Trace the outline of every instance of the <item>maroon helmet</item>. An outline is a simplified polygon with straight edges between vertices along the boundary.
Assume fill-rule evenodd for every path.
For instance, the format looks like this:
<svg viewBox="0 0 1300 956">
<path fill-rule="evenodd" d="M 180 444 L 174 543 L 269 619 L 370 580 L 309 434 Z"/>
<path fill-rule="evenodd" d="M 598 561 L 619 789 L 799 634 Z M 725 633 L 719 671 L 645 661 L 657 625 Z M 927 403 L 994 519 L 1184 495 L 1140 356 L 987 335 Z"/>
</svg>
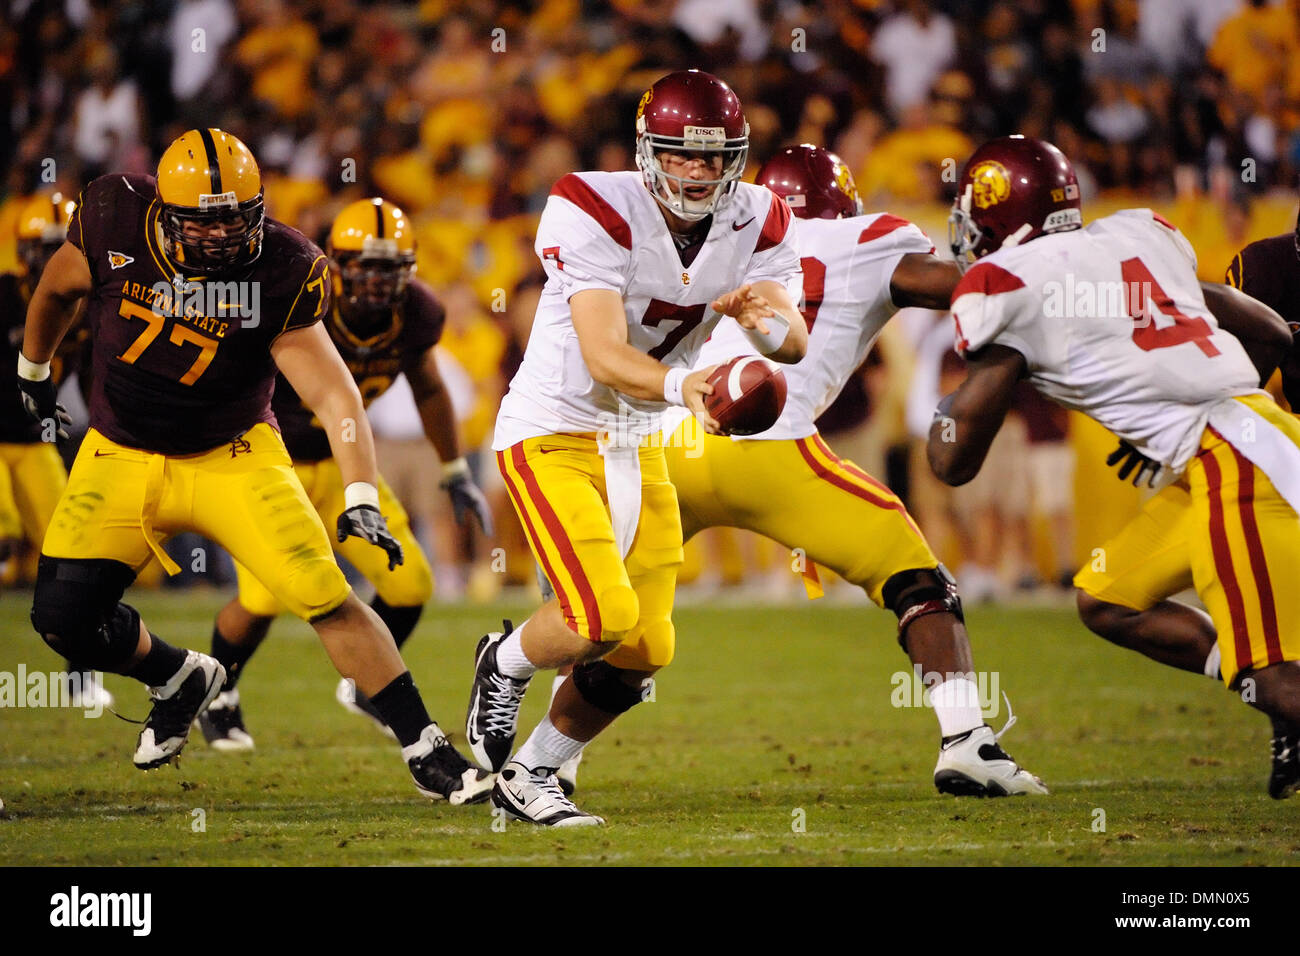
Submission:
<svg viewBox="0 0 1300 956">
<path fill-rule="evenodd" d="M 660 79 L 641 97 L 636 116 L 636 162 L 651 193 L 670 213 L 689 221 L 697 221 L 719 210 L 729 198 L 744 171 L 748 149 L 748 126 L 739 99 L 726 83 L 710 74 L 695 70 L 672 73 Z M 721 179 L 689 180 L 689 186 L 714 186 L 707 199 L 692 199 L 684 193 L 685 178 L 664 172 L 657 157 L 660 152 L 721 154 L 723 161 Z"/>
<path fill-rule="evenodd" d="M 758 173 L 757 182 L 783 198 L 797 217 L 806 219 L 817 218 L 831 219 L 861 215 L 862 206 L 851 172 L 835 153 L 810 144 L 804 144 L 784 149 L 766 161 Z"/>
<path fill-rule="evenodd" d="M 960 267 L 970 261 L 969 252 L 978 258 L 1001 248 L 1014 246 L 1046 234 L 1071 230 L 1083 226 L 1078 180 L 1070 160 L 1055 146 L 1042 140 L 1017 135 L 991 140 L 977 149 L 967 163 L 949 219 L 949 243 Z"/>
</svg>

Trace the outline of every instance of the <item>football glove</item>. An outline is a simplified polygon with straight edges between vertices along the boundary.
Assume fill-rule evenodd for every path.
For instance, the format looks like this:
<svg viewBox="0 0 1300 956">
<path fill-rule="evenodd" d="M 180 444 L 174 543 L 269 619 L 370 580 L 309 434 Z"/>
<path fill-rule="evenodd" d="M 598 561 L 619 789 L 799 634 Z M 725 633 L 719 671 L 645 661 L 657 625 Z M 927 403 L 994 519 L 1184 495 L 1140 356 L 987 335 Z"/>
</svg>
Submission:
<svg viewBox="0 0 1300 956">
<path fill-rule="evenodd" d="M 40 381 L 34 381 L 18 375 L 17 379 L 24 407 L 28 415 L 39 424 L 43 433 L 53 423 L 57 439 L 65 440 L 69 438 L 68 428 L 71 424 L 71 418 L 62 405 L 57 402 L 57 391 L 52 378 L 48 377 Z"/>
<path fill-rule="evenodd" d="M 1148 476 L 1146 483 L 1147 487 L 1154 487 L 1162 466 L 1138 451 L 1132 444 L 1125 440 L 1121 440 L 1117 448 L 1108 456 L 1106 463 L 1108 467 L 1118 467 L 1118 476 L 1121 481 L 1126 481 L 1135 468 L 1137 473 L 1133 476 L 1132 483 L 1136 488 L 1142 485 L 1144 476 Z"/>
<path fill-rule="evenodd" d="M 370 505 L 357 505 L 344 511 L 339 517 L 337 525 L 337 536 L 340 543 L 344 542 L 349 535 L 356 536 L 385 550 L 388 556 L 388 570 L 392 570 L 404 561 L 403 550 L 400 543 L 392 536 L 386 524 L 386 520 L 379 510 Z"/>
<path fill-rule="evenodd" d="M 451 498 L 456 522 L 463 526 L 467 523 L 470 512 L 476 517 L 483 532 L 490 537 L 493 533 L 493 526 L 489 504 L 483 493 L 474 482 L 468 470 L 454 472 L 440 481 L 440 487 L 447 492 Z"/>
</svg>

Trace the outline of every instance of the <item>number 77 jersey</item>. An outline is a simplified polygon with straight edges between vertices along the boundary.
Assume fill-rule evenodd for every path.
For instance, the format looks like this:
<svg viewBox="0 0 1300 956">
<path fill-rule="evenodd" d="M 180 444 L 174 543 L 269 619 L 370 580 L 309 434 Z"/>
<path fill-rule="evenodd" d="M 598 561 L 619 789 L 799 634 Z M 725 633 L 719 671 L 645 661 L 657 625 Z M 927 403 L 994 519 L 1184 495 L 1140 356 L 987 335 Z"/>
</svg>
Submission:
<svg viewBox="0 0 1300 956">
<path fill-rule="evenodd" d="M 1196 274 L 1195 252 L 1181 233 L 1151 209 L 1130 209 L 1096 220 L 1084 228 L 1040 237 L 1024 245 L 997 250 L 970 267 L 952 295 L 958 352 L 966 356 L 992 343 L 1008 347 L 1024 355 L 1032 382 L 1040 392 L 1064 406 L 1085 413 L 1148 456 L 1179 474 L 1196 452 L 1213 406 L 1224 399 L 1258 391 L 1258 373 L 1238 340 L 1221 329 L 1205 303 Z"/>
<path fill-rule="evenodd" d="M 168 455 L 194 454 L 222 445 L 261 422 L 276 424 L 270 402 L 277 372 L 269 349 L 279 334 L 319 322 L 329 309 L 331 290 L 326 261 L 320 249 L 295 230 L 269 218 L 265 222 L 261 256 L 241 272 L 198 279 L 169 257 L 160 240 L 159 204 L 152 176 L 111 174 L 89 183 L 69 224 L 67 239 L 84 254 L 93 282 L 86 304 L 86 321 L 93 337 L 89 424 L 114 443 Z"/>
</svg>

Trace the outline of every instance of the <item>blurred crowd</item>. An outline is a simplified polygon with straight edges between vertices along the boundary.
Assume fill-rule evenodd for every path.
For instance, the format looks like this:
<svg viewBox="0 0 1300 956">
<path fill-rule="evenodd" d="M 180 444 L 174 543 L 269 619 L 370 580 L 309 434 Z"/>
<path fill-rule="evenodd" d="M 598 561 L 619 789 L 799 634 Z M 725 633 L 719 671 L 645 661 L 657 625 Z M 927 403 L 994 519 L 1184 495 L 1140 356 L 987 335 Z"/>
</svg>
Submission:
<svg viewBox="0 0 1300 956">
<path fill-rule="evenodd" d="M 1080 175 L 1088 218 L 1127 205 L 1157 206 L 1188 234 L 1200 254 L 1202 279 L 1219 279 L 1234 252 L 1250 240 L 1291 229 L 1300 156 L 1300 0 L 825 0 L 589 0 L 365 2 L 356 0 L 0 0 L 0 270 L 16 268 L 11 225 L 21 200 L 40 188 L 76 193 L 88 179 L 110 170 L 150 172 L 166 143 L 195 124 L 226 128 L 250 144 L 262 167 L 269 213 L 321 242 L 335 213 L 347 202 L 379 193 L 402 206 L 418 225 L 418 270 L 449 306 L 442 349 L 468 449 L 488 441 L 497 404 L 524 349 L 542 274 L 531 247 L 535 224 L 553 182 L 572 169 L 633 169 L 632 120 L 640 93 L 669 70 L 695 66 L 719 74 L 738 90 L 751 126 L 751 170 L 783 144 L 810 142 L 834 147 L 854 172 L 867 209 L 906 214 L 943 246 L 945 210 L 963 159 L 987 137 L 1015 132 L 1049 138 L 1073 158 Z M 918 425 L 957 369 L 942 316 L 905 315 L 821 424 L 831 443 L 904 493 L 944 559 L 966 568 L 964 586 L 991 596 L 1059 580 L 1088 548 L 1072 527 L 1075 514 L 1104 515 L 1114 496 L 1097 500 L 1073 467 L 1078 424 L 1026 397 L 1022 422 L 1003 439 L 1003 476 L 952 497 L 934 486 L 912 452 Z M 450 524 L 436 487 L 437 459 L 421 440 L 409 399 L 398 389 L 375 412 L 382 453 L 436 554 L 442 593 L 490 597 L 503 581 L 526 585 L 532 570 L 504 495 L 498 493 L 500 541 L 473 541 Z M 759 580 L 762 593 L 798 586 L 787 557 L 721 532 L 694 550 L 687 574 L 701 588 Z"/>
</svg>

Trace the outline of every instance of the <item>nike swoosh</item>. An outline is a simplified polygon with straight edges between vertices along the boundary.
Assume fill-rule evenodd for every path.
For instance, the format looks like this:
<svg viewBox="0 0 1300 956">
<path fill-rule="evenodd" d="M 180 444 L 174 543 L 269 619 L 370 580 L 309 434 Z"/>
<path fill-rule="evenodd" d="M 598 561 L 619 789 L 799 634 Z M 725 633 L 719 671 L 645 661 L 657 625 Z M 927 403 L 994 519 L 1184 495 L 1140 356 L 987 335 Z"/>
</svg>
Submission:
<svg viewBox="0 0 1300 956">
<path fill-rule="evenodd" d="M 467 719 L 467 739 L 472 746 L 481 742 L 484 738 L 476 733 L 475 728 L 479 709 L 478 704 L 478 697 L 476 695 Z"/>
<path fill-rule="evenodd" d="M 112 451 L 106 451 L 99 449 L 94 450 L 94 457 L 112 456 L 116 453 Z"/>
<path fill-rule="evenodd" d="M 557 451 L 564 451 L 571 450 L 563 446 L 538 446 L 537 450 L 539 454 L 546 454 Z"/>
<path fill-rule="evenodd" d="M 755 220 L 756 217 L 752 217 L 743 223 L 737 224 L 733 224 L 732 228 L 735 231 L 740 231 L 746 227 Z"/>
</svg>

